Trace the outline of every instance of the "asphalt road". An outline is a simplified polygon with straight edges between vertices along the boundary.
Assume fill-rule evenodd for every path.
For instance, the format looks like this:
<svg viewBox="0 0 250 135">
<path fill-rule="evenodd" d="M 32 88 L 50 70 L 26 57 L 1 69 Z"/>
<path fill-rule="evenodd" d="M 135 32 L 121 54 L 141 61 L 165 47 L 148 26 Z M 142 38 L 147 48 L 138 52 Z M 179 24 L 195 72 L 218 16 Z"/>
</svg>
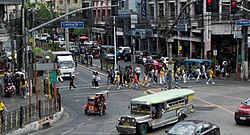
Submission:
<svg viewBox="0 0 250 135">
<path fill-rule="evenodd" d="M 83 105 L 86 104 L 87 97 L 96 93 L 100 90 L 106 90 L 107 87 L 105 83 L 106 78 L 102 75 L 99 90 L 93 89 L 91 86 L 91 80 L 92 72 L 85 69 L 78 65 L 75 78 L 77 89 L 75 90 L 68 90 L 69 81 L 65 79 L 63 83 L 59 83 L 58 86 L 61 90 L 63 107 L 66 109 L 65 117 L 50 128 L 33 133 L 35 135 L 79 135 L 77 134 L 86 135 L 108 135 L 117 134 L 115 127 L 118 118 L 129 113 L 128 107 L 130 99 L 143 95 L 144 94 L 145 87 L 139 91 L 132 90 L 125 87 L 119 90 L 117 90 L 115 86 L 110 89 L 109 96 L 107 100 L 107 110 L 106 114 L 102 116 L 96 115 L 85 115 L 83 111 Z M 236 125 L 233 118 L 235 109 L 239 104 L 242 101 L 249 97 L 250 91 L 249 82 L 243 82 L 228 80 L 216 80 L 215 85 L 205 85 L 205 80 L 201 83 L 196 83 L 192 80 L 181 86 L 188 87 L 196 91 L 194 105 L 197 110 L 186 119 L 206 120 L 217 125 L 221 128 L 221 135 L 234 135 L 238 134 L 243 135 L 249 135 L 250 131 L 249 126 L 242 126 Z M 169 125 L 156 130 L 151 131 L 147 134 L 152 134 L 163 135 L 165 130 L 170 128 L 174 125 Z"/>
</svg>

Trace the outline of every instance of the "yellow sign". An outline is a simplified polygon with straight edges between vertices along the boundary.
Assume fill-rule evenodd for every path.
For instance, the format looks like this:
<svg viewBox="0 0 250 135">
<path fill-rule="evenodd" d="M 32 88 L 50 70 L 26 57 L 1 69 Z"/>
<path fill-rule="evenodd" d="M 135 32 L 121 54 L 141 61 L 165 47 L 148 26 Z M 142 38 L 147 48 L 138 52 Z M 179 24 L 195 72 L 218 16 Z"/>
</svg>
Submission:
<svg viewBox="0 0 250 135">
<path fill-rule="evenodd" d="M 29 43 L 33 43 L 34 42 L 34 38 L 29 38 Z"/>
<path fill-rule="evenodd" d="M 178 48 L 179 52 L 180 51 L 182 50 L 182 46 L 179 45 Z"/>
</svg>

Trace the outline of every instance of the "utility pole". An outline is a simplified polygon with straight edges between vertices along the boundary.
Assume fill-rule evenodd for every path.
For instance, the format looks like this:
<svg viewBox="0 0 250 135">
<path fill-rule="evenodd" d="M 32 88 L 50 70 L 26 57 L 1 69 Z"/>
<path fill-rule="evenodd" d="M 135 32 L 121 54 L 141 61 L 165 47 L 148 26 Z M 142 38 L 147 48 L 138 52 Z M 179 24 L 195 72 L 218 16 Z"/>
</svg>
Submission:
<svg viewBox="0 0 250 135">
<path fill-rule="evenodd" d="M 11 38 L 11 50 L 12 62 L 11 66 L 12 64 L 11 68 L 12 66 L 12 71 L 11 69 L 12 73 L 14 73 L 15 65 L 15 54 L 14 39 L 14 16 L 12 12 L 10 15 L 11 30 L 10 34 Z"/>
<path fill-rule="evenodd" d="M 65 41 L 66 51 L 69 51 L 69 29 L 67 28 L 65 28 Z M 69 13 L 68 12 L 68 8 L 67 3 L 68 5 L 67 0 L 64 0 L 65 10 L 65 14 Z M 66 21 L 68 21 L 68 16 L 65 17 Z"/>
<path fill-rule="evenodd" d="M 52 9 L 53 4 L 53 0 L 51 0 L 50 7 L 50 15 L 51 19 L 55 18 L 53 16 L 53 7 Z M 52 45 L 54 45 L 54 34 L 53 23 L 51 26 L 51 30 L 52 36 L 51 34 L 52 41 Z"/>
<path fill-rule="evenodd" d="M 242 60 L 241 67 L 242 67 L 241 74 L 241 80 L 245 81 L 248 80 L 248 36 L 247 38 L 248 32 L 248 26 L 242 26 L 242 38 L 241 53 Z M 242 19 L 243 18 L 248 19 L 248 11 L 247 13 L 245 9 L 243 15 Z M 248 0 L 243 0 L 243 5 L 247 6 L 246 8 L 248 9 L 249 8 L 248 5 Z"/>
<path fill-rule="evenodd" d="M 114 68 L 116 71 L 117 67 L 117 63 L 116 52 L 117 43 L 116 36 L 116 16 L 113 16 L 114 29 L 113 27 L 114 31 L 114 49 L 115 63 Z"/>
</svg>

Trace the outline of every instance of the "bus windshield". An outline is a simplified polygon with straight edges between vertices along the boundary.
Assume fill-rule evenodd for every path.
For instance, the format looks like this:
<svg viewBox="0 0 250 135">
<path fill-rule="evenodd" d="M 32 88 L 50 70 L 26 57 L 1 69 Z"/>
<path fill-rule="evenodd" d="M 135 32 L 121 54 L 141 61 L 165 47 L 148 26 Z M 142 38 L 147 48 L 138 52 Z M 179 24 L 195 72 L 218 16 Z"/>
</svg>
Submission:
<svg viewBox="0 0 250 135">
<path fill-rule="evenodd" d="M 69 68 L 73 68 L 74 66 L 74 65 L 73 61 L 63 61 L 59 63 L 59 68 L 63 68 L 61 69 L 65 68 L 63 69 Z"/>
<path fill-rule="evenodd" d="M 131 104 L 131 114 L 140 114 L 145 115 L 146 114 L 150 114 L 150 106 L 149 105 L 137 104 Z"/>
</svg>

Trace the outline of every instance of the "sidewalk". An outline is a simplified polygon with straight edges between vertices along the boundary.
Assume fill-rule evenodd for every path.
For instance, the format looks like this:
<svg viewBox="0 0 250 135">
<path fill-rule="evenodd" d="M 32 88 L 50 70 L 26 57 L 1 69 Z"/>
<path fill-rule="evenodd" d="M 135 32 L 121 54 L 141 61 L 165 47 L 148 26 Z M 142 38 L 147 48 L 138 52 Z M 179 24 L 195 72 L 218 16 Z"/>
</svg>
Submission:
<svg viewBox="0 0 250 135">
<path fill-rule="evenodd" d="M 29 105 L 29 97 L 31 98 L 31 103 L 35 103 L 36 101 L 36 93 L 32 93 L 32 95 L 31 96 L 25 96 L 27 97 L 26 99 L 22 98 L 18 93 L 18 96 L 15 92 L 14 96 L 9 97 L 5 97 L 4 91 L 3 90 L 4 88 L 5 87 L 0 85 L 0 98 L 5 105 L 9 112 L 17 109 L 20 109 L 21 106 L 25 106 Z M 41 97 L 39 92 L 38 94 L 38 99 L 41 100 L 45 99 L 47 97 L 42 96 Z"/>
</svg>

